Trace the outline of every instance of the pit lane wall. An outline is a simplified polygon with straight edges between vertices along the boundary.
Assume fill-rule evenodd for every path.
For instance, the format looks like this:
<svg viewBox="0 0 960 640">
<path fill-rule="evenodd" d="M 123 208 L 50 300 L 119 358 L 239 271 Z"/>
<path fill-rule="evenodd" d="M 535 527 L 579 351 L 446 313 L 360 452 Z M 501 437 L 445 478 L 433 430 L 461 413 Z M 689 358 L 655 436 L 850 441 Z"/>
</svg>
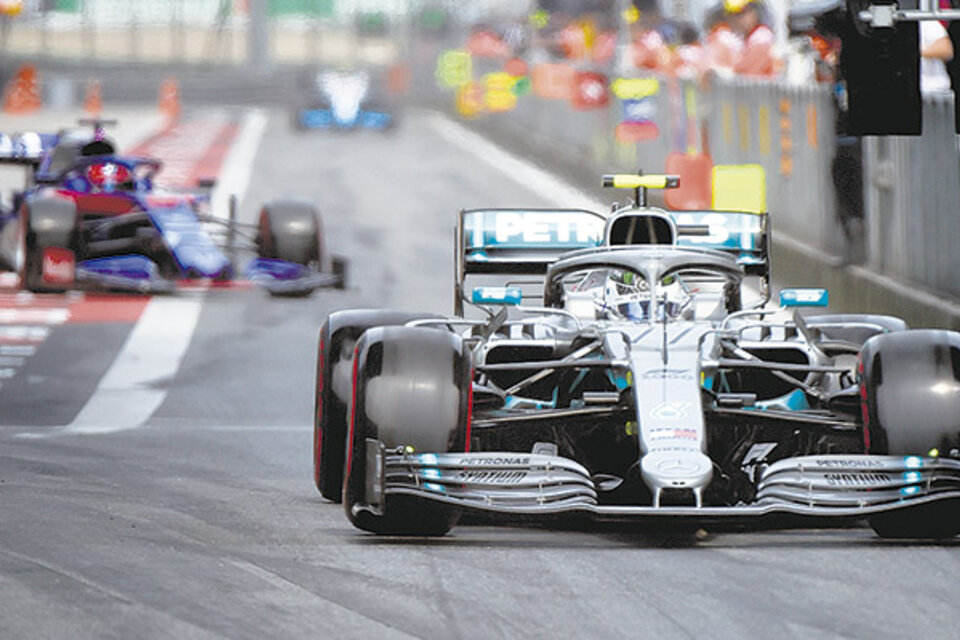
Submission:
<svg viewBox="0 0 960 640">
<path fill-rule="evenodd" d="M 490 138 L 557 171 L 595 194 L 599 174 L 617 171 L 663 172 L 669 154 L 709 153 L 715 165 L 760 164 L 766 174 L 766 203 L 774 224 L 774 280 L 785 286 L 827 286 L 831 292 L 831 311 L 887 313 L 903 317 L 913 326 L 960 328 L 960 280 L 952 276 L 960 269 L 960 252 L 952 248 L 960 237 L 960 156 L 953 128 L 952 96 L 925 98 L 924 133 L 921 137 L 864 138 L 859 146 L 848 138 L 833 176 L 838 147 L 835 100 L 830 87 L 822 85 L 795 86 L 769 81 L 715 78 L 708 84 L 645 76 L 656 81 L 656 91 L 646 97 L 646 140 L 632 142 L 619 139 L 615 132 L 633 105 L 610 92 L 608 105 L 575 109 L 569 99 L 551 99 L 532 92 L 519 96 L 514 107 L 501 113 L 481 112 L 463 120 Z M 482 89 L 485 74 L 501 70 L 485 60 L 474 60 L 472 74 Z M 437 104 L 454 113 L 462 109 L 448 89 Z M 848 206 L 853 192 L 862 197 L 863 207 Z M 862 146 L 862 192 L 856 172 Z M 420 80 L 421 91 L 436 80 L 432 77 Z M 623 194 L 604 194 L 610 202 Z"/>
</svg>

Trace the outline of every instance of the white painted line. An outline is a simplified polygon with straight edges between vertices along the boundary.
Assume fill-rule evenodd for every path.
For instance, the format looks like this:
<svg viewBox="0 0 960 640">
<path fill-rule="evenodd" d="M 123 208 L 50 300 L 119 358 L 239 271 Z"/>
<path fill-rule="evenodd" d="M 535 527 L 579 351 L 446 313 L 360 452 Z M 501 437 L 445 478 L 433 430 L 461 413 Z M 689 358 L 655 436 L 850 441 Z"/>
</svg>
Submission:
<svg viewBox="0 0 960 640">
<path fill-rule="evenodd" d="M 466 150 L 513 180 L 520 185 L 527 188 L 543 198 L 565 208 L 580 208 L 603 213 L 609 209 L 609 204 L 604 204 L 554 175 L 536 167 L 439 112 L 431 112 L 428 116 L 428 122 L 436 132 L 448 141 Z"/>
<path fill-rule="evenodd" d="M 30 357 L 36 353 L 36 346 L 32 345 L 4 345 L 0 344 L 0 356 Z"/>
<path fill-rule="evenodd" d="M 30 324 L 57 325 L 65 323 L 70 317 L 70 312 L 68 308 L 31 309 L 4 308 L 0 310 L 0 324 L 8 325 L 13 324 Z"/>
<path fill-rule="evenodd" d="M 228 215 L 229 199 L 231 195 L 236 195 L 239 205 L 246 193 L 256 154 L 267 123 L 267 115 L 263 109 L 250 109 L 245 114 L 243 123 L 225 160 L 217 183 L 211 197 L 211 214 L 226 219 Z"/>
<path fill-rule="evenodd" d="M 65 432 L 88 434 L 110 433 L 142 426 L 160 406 L 167 396 L 167 390 L 162 387 L 175 376 L 192 338 L 202 307 L 203 297 L 153 297 L 113 364 L 101 380 L 92 396 L 70 425 L 66 427 Z"/>
<path fill-rule="evenodd" d="M 50 329 L 45 326 L 0 326 L 0 341 L 12 342 L 19 343 L 23 342 L 38 343 L 45 341 L 50 333 Z"/>
</svg>

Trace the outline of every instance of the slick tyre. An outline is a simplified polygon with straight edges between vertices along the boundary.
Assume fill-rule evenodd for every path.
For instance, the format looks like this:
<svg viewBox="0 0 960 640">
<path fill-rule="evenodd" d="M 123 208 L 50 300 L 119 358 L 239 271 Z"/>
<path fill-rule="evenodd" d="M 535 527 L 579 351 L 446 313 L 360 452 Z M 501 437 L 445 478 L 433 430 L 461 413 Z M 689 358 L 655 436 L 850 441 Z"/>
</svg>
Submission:
<svg viewBox="0 0 960 640">
<path fill-rule="evenodd" d="M 875 515 L 869 519 L 870 526 L 880 538 L 893 539 L 908 539 L 939 540 L 952 538 L 960 534 L 960 499 L 947 502 L 938 502 L 925 504 Z"/>
<path fill-rule="evenodd" d="M 864 443 L 869 453 L 895 455 L 925 455 L 935 449 L 945 453 L 960 447 L 960 333 L 942 330 L 909 330 L 875 336 L 867 341 L 860 353 L 861 369 L 859 375 L 864 423 Z"/>
<path fill-rule="evenodd" d="M 290 200 L 270 203 L 264 206 L 259 215 L 257 241 L 259 257 L 284 261 L 314 267 L 320 271 L 323 267 L 323 259 L 321 229 L 319 214 L 313 204 L 307 201 Z M 304 297 L 311 294 L 313 290 L 290 292 L 270 292 L 275 297 Z"/>
<path fill-rule="evenodd" d="M 875 336 L 865 343 L 860 355 L 860 380 L 865 449 L 868 453 L 911 456 L 924 456 L 944 454 L 960 447 L 960 333 L 941 330 L 909 330 Z M 950 538 L 960 533 L 960 500 L 919 505 L 876 515 L 869 519 L 870 525 L 882 538 Z"/>
<path fill-rule="evenodd" d="M 321 265 L 323 257 L 319 214 L 314 205 L 307 201 L 288 200 L 270 203 L 264 206 L 260 213 L 258 223 L 258 255 L 263 258 L 278 259 L 303 265 Z"/>
<path fill-rule="evenodd" d="M 353 365 L 357 342 L 365 331 L 372 327 L 402 325 L 412 320 L 436 317 L 431 315 L 389 310 L 346 310 L 330 314 L 320 329 L 318 342 L 315 401 L 313 458 L 315 483 L 322 496 L 334 502 L 341 502 L 349 406 L 352 396 Z"/>
<path fill-rule="evenodd" d="M 29 200 L 22 205 L 20 218 L 21 228 L 20 248 L 21 252 L 20 279 L 22 288 L 35 292 L 61 292 L 71 289 L 75 284 L 76 253 L 78 241 L 76 207 L 72 200 L 56 197 L 43 197 Z"/>
<path fill-rule="evenodd" d="M 366 332 L 358 342 L 354 373 L 351 425 L 346 449 L 347 461 L 344 503 L 348 518 L 358 528 L 379 534 L 435 536 L 447 533 L 456 523 L 458 512 L 451 505 L 411 496 L 387 495 L 379 512 L 367 505 L 367 439 L 378 441 L 390 452 L 402 447 L 408 451 L 441 453 L 466 451 L 468 447 L 471 382 L 471 358 L 469 349 L 459 335 L 442 329 L 414 327 L 380 327 Z"/>
</svg>

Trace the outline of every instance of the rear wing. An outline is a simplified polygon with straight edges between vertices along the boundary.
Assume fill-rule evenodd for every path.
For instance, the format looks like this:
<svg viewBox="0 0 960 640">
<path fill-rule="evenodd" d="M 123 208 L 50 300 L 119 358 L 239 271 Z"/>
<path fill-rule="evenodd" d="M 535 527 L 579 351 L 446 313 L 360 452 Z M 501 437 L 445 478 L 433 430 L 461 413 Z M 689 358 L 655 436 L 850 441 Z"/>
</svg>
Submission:
<svg viewBox="0 0 960 640">
<path fill-rule="evenodd" d="M 13 165 L 28 166 L 36 168 L 57 142 L 58 134 L 42 134 L 34 132 L 25 132 L 12 135 L 0 133 L 0 165 Z"/>
<path fill-rule="evenodd" d="M 765 295 L 769 295 L 770 271 L 770 229 L 769 216 L 767 212 L 704 210 L 700 211 L 667 211 L 676 226 L 675 242 L 677 246 L 702 248 L 720 250 L 733 254 L 747 274 L 760 276 Z M 674 189 L 680 187 L 680 177 L 675 175 L 609 174 L 602 177 L 602 186 L 606 188 L 630 189 L 634 191 L 634 206 L 640 208 L 646 205 L 646 190 L 651 189 Z"/>
<path fill-rule="evenodd" d="M 689 234 L 680 233 L 677 238 L 677 246 L 720 250 L 735 255 L 738 262 L 748 274 L 762 276 L 770 271 L 770 234 L 769 217 L 767 213 L 761 213 L 734 211 L 714 211 L 673 211 L 669 213 L 680 229 L 692 227 L 702 228 L 705 233 Z"/>
<path fill-rule="evenodd" d="M 465 279 L 472 274 L 483 274 L 499 276 L 530 275 L 543 276 L 550 264 L 563 254 L 574 250 L 597 247 L 602 243 L 606 217 L 596 212 L 577 209 L 476 209 L 460 211 L 455 232 L 455 313 L 462 316 L 465 297 Z"/>
<path fill-rule="evenodd" d="M 769 214 L 765 212 L 761 213 L 737 211 L 675 211 L 670 213 L 679 226 L 694 225 L 701 225 L 707 229 L 706 235 L 678 235 L 677 246 L 698 247 L 723 251 L 734 255 L 746 274 L 758 277 L 763 304 L 769 302 L 771 291 L 771 261 L 770 257 L 771 233 Z"/>
</svg>

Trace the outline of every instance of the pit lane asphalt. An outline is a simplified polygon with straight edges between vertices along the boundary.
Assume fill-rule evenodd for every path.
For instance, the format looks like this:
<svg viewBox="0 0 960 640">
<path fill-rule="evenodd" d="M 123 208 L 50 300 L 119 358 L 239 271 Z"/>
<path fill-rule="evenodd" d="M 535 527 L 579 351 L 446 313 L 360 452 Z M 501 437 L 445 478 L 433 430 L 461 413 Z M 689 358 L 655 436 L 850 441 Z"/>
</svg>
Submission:
<svg viewBox="0 0 960 640">
<path fill-rule="evenodd" d="M 322 292 L 306 300 L 269 300 L 259 291 L 217 290 L 207 293 L 197 330 L 177 376 L 156 382 L 169 390 L 165 403 L 143 428 L 109 434 L 71 435 L 43 426 L 0 428 L 0 638 L 385 638 L 590 637 L 604 638 L 833 637 L 957 637 L 957 581 L 960 565 L 958 544 L 923 545 L 882 543 L 867 529 L 718 534 L 672 537 L 622 532 L 462 526 L 442 540 L 376 538 L 352 529 L 339 505 L 327 504 L 314 492 L 310 464 L 312 395 L 316 332 L 326 312 L 347 306 L 387 306 L 445 312 L 451 308 L 452 216 L 460 206 L 554 206 L 437 134 L 429 117 L 411 112 L 395 135 L 302 134 L 289 131 L 285 114 L 271 114 L 241 215 L 250 220 L 258 202 L 280 195 L 304 195 L 320 203 L 331 249 L 350 258 L 350 290 Z M 37 395 L 34 411 L 41 417 L 58 409 Z M 67 324 L 50 339 L 82 338 Z M 52 357 L 30 361 L 33 367 L 63 367 Z M 72 366 L 87 366 L 81 353 Z"/>
</svg>

